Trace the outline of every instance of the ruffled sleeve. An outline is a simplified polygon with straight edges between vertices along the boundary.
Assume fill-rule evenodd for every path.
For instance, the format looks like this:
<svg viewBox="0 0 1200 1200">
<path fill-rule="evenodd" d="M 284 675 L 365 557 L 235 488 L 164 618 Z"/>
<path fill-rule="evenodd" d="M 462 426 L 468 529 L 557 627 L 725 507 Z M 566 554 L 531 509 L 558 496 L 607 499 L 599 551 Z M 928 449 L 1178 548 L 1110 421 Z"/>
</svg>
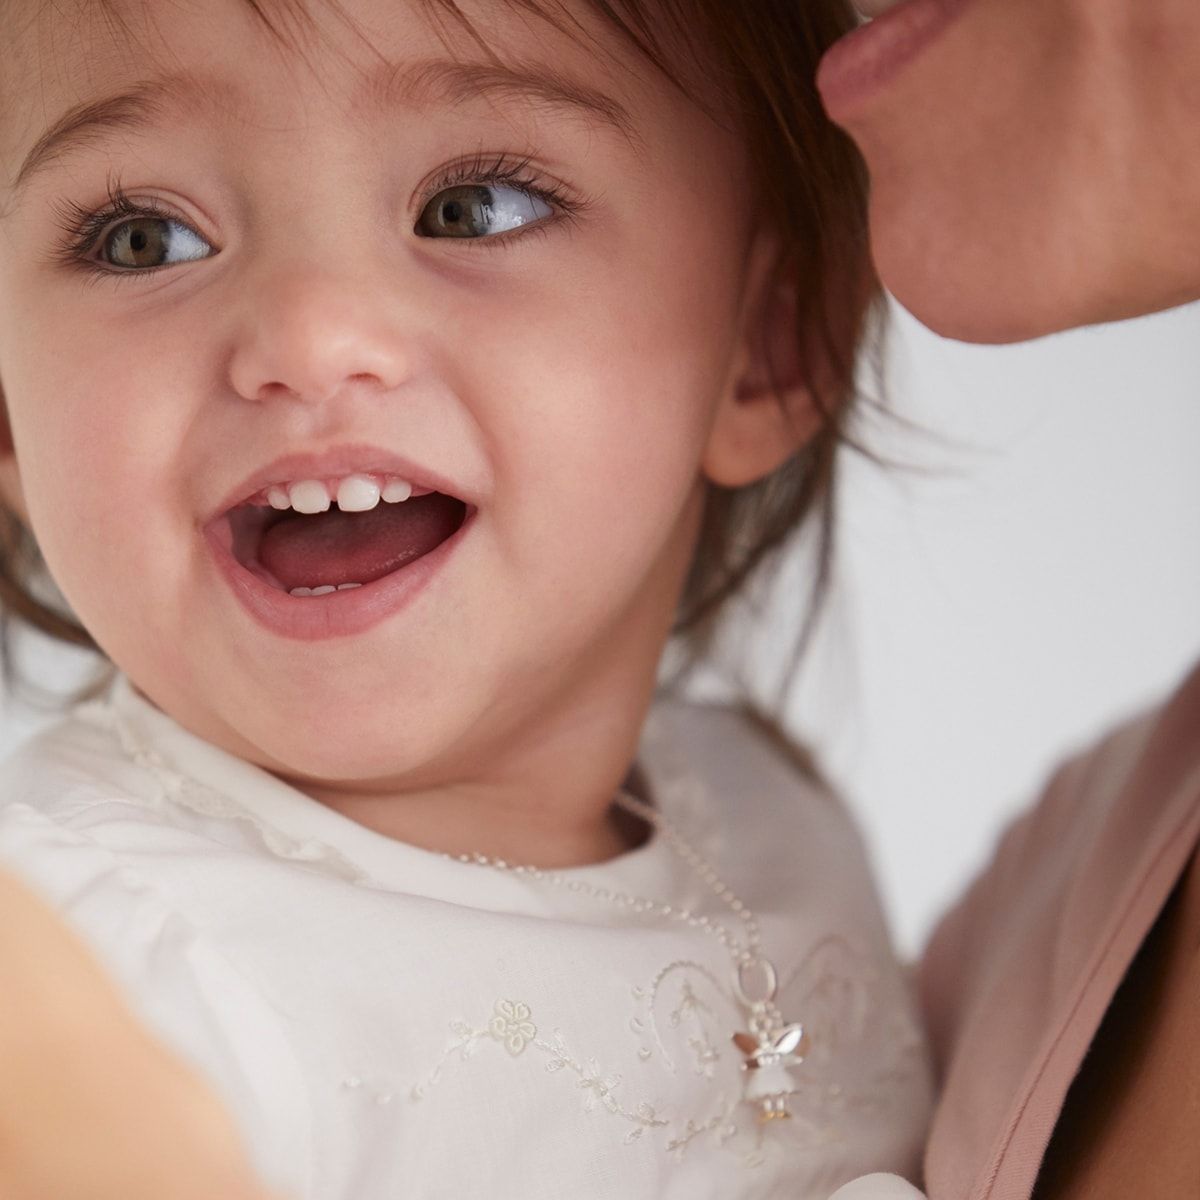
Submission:
<svg viewBox="0 0 1200 1200">
<path fill-rule="evenodd" d="M 49 902 L 88 944 L 147 1026 L 211 1085 L 235 1118 L 255 1167 L 266 1184 L 283 1195 L 298 1200 L 310 1194 L 310 1117 L 302 1073 L 276 1013 L 246 978 L 206 941 L 201 932 L 165 902 L 138 872 L 110 850 L 76 830 L 63 827 L 29 805 L 17 803 L 0 809 L 0 863 Z"/>
<path fill-rule="evenodd" d="M 872 1174 L 850 1182 L 837 1190 L 829 1200 L 926 1200 L 924 1193 L 902 1178 L 892 1174 Z"/>
</svg>

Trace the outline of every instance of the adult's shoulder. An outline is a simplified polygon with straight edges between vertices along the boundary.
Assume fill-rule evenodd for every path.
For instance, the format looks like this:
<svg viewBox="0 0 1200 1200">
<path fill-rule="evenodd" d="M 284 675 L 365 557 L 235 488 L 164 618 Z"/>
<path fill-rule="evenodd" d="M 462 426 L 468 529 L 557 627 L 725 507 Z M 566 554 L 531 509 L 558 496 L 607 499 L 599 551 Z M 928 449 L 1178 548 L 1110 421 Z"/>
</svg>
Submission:
<svg viewBox="0 0 1200 1200">
<path fill-rule="evenodd" d="M 1013 912 L 1003 901 L 1009 895 L 1043 893 L 1053 881 L 1060 881 L 1074 868 L 1078 853 L 1093 839 L 1111 813 L 1137 764 L 1141 761 L 1161 710 L 1157 706 L 1139 713 L 1108 732 L 1096 742 L 1072 754 L 1053 771 L 1042 791 L 1011 821 L 999 837 L 989 863 L 935 930 L 928 949 L 932 955 L 947 941 L 976 945 L 987 924 L 1006 922 Z M 959 956 L 960 975 L 963 962 Z"/>
<path fill-rule="evenodd" d="M 985 985 L 991 968 L 1010 939 L 1026 939 L 1032 923 L 1048 933 L 1050 924 L 1067 931 L 1054 941 L 1057 974 L 1069 973 L 1089 948 L 1083 925 L 1101 927 L 1106 913 L 1100 894 L 1115 898 L 1125 878 L 1137 872 L 1169 823 L 1176 820 L 1190 775 L 1194 777 L 1200 803 L 1200 740 L 1194 734 L 1200 723 L 1200 664 L 1171 697 L 1134 715 L 1061 764 L 1035 801 L 1012 822 L 1000 838 L 991 861 L 938 926 L 926 950 L 922 971 L 923 989 L 938 1041 L 951 1038 L 968 990 Z"/>
<path fill-rule="evenodd" d="M 1127 722 L 1060 767 L 1038 800 L 1003 835 L 992 861 L 935 932 L 921 963 L 920 988 L 944 1088 L 926 1155 L 927 1188 L 933 1196 L 1026 1196 L 1072 1080 L 1134 958 L 1193 858 L 1200 835 L 1200 672 L 1198 667 L 1169 700 Z"/>
</svg>

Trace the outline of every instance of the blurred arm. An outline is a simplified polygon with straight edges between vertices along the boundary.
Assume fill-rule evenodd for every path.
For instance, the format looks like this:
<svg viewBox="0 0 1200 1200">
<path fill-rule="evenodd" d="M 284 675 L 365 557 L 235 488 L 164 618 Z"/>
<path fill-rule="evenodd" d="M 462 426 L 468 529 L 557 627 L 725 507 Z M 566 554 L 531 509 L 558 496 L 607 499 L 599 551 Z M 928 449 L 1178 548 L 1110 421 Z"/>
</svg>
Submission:
<svg viewBox="0 0 1200 1200">
<path fill-rule="evenodd" d="M 269 1200 L 254 1180 L 231 1119 L 208 1089 L 140 1027 L 87 949 L 42 900 L 7 875 L 0 873 L 0 995 L 0 1194 L 7 1200 L 159 1200 Z"/>
</svg>

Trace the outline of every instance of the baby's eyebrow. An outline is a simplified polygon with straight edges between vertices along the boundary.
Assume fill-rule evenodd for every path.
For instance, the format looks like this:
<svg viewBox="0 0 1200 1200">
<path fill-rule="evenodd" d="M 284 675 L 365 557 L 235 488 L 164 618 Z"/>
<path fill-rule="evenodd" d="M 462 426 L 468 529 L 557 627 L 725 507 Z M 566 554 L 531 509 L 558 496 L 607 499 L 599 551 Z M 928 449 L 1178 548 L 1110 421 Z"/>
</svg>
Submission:
<svg viewBox="0 0 1200 1200">
<path fill-rule="evenodd" d="M 635 145 L 641 145 L 634 120 L 626 109 L 611 96 L 584 84 L 543 63 L 468 62 L 449 59 L 428 59 L 383 66 L 367 83 L 365 90 L 368 105 L 386 108 L 401 104 L 419 105 L 437 101 L 461 104 L 479 98 L 499 101 L 512 98 L 532 102 L 551 110 L 565 111 L 604 124 Z"/>
<path fill-rule="evenodd" d="M 356 104 L 380 110 L 402 104 L 416 107 L 439 100 L 455 104 L 469 103 L 472 99 L 524 99 L 544 108 L 582 115 L 609 127 L 636 146 L 640 142 L 631 116 L 615 99 L 541 64 L 510 65 L 437 59 L 381 64 L 366 80 Z M 155 128 L 172 112 L 182 108 L 244 114 L 247 98 L 233 81 L 182 73 L 152 76 L 108 97 L 75 105 L 49 126 L 25 157 L 12 185 L 14 196 L 30 185 L 31 179 L 73 153 L 101 141 L 116 131 L 143 132 Z"/>
<path fill-rule="evenodd" d="M 70 155 L 120 131 L 137 132 L 149 130 L 161 123 L 171 111 L 189 103 L 194 106 L 199 103 L 210 109 L 235 103 L 240 90 L 215 79 L 202 79 L 190 74 L 159 75 L 140 81 L 119 92 L 95 101 L 84 102 L 69 109 L 46 129 L 26 155 L 13 181 L 14 196 L 29 185 L 34 177 Z"/>
</svg>

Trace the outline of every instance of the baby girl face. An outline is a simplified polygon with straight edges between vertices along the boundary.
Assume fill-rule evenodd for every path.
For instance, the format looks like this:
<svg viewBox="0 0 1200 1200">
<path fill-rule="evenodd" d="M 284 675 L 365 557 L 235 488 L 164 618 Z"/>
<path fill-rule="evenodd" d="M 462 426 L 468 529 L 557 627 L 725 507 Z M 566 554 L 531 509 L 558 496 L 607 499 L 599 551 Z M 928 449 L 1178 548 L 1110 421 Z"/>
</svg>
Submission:
<svg viewBox="0 0 1200 1200">
<path fill-rule="evenodd" d="M 361 0 L 343 5 L 355 29 L 313 4 L 314 31 L 293 23 L 301 50 L 281 46 L 242 2 L 8 4 L 4 23 L 20 32 L 6 52 L 0 233 L 0 370 L 16 451 L 7 475 L 61 591 L 104 650 L 153 701 L 200 735 L 291 779 L 432 786 L 485 761 L 496 765 L 530 728 L 550 739 L 615 696 L 646 695 L 692 551 L 706 465 L 729 461 L 714 422 L 740 371 L 751 225 L 740 147 L 579 4 L 577 40 L 509 4 L 483 0 L 461 5 L 498 60 L 448 22 L 452 55 L 416 0 Z"/>
</svg>

